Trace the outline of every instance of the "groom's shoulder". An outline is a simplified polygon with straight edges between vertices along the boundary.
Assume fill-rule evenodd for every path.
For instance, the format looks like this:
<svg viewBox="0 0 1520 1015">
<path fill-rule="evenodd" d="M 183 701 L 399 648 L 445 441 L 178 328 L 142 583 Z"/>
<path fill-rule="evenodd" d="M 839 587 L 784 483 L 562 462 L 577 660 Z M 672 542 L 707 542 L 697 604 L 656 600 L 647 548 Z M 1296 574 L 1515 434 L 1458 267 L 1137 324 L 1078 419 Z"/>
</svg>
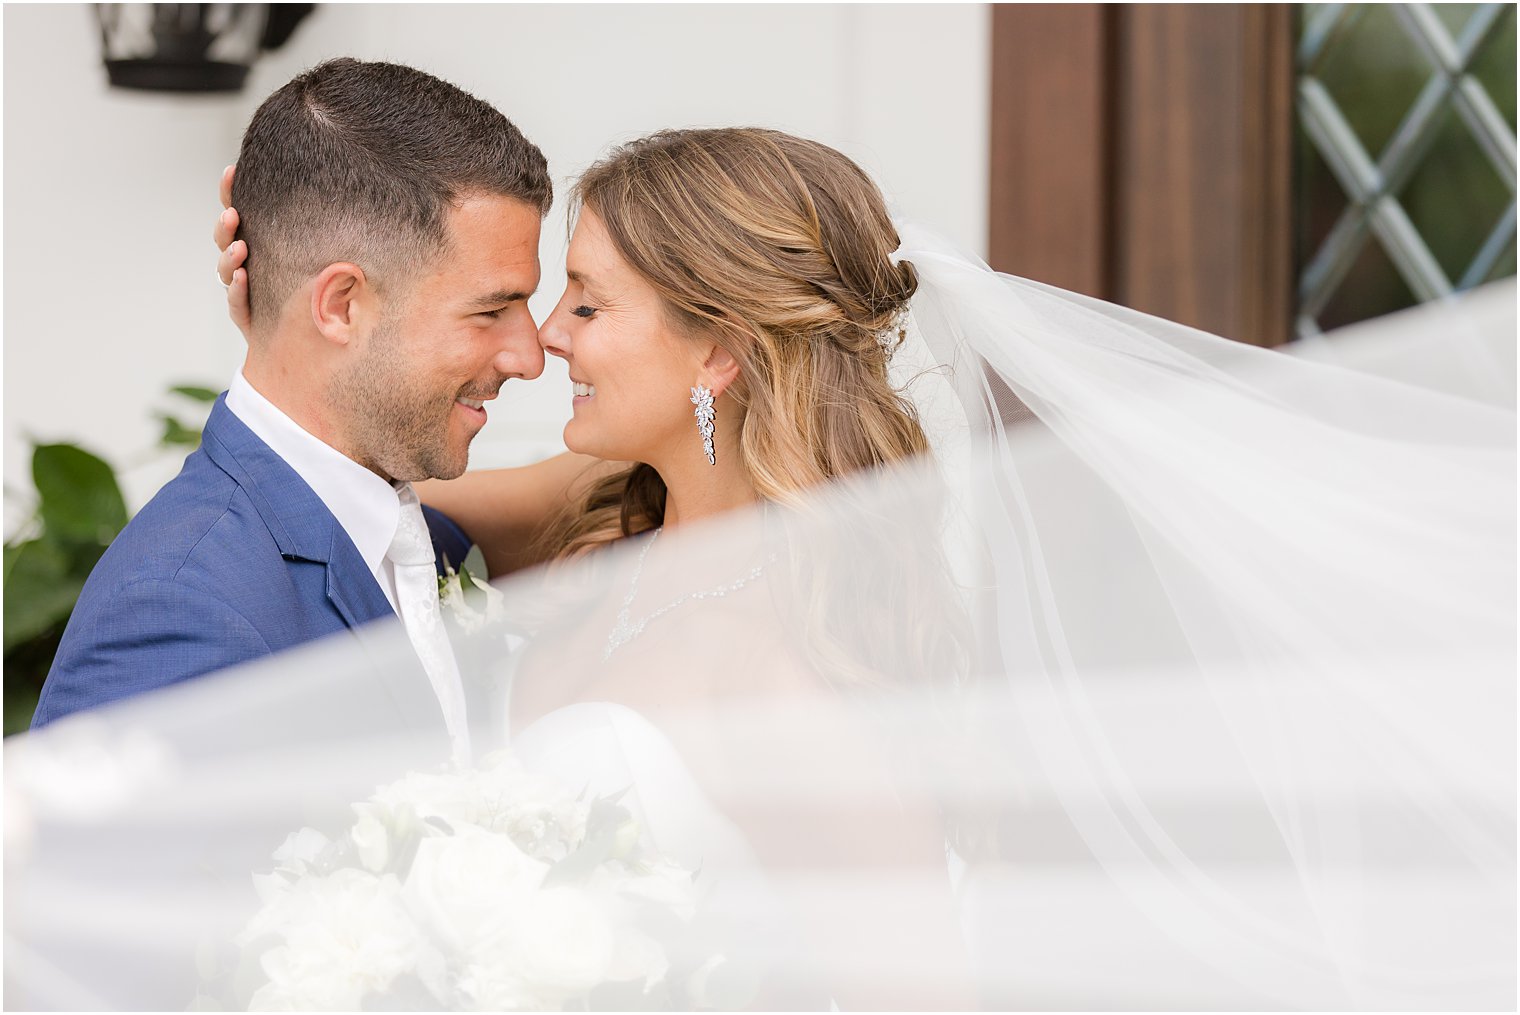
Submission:
<svg viewBox="0 0 1520 1015">
<path fill-rule="evenodd" d="M 182 471 L 134 517 L 106 550 L 87 580 L 69 620 L 42 692 L 33 725 L 41 725 L 67 714 L 268 654 L 289 636 L 288 596 L 279 595 L 283 558 L 244 486 L 199 450 L 188 458 Z"/>
<path fill-rule="evenodd" d="M 267 545 L 277 561 L 278 552 L 267 526 L 242 484 L 214 463 L 201 449 L 189 456 L 182 471 L 164 487 L 134 517 L 103 556 L 99 567 L 121 582 L 137 579 L 173 580 L 189 577 L 185 571 L 219 570 L 223 565 L 242 570 L 257 564 L 259 547 Z"/>
</svg>

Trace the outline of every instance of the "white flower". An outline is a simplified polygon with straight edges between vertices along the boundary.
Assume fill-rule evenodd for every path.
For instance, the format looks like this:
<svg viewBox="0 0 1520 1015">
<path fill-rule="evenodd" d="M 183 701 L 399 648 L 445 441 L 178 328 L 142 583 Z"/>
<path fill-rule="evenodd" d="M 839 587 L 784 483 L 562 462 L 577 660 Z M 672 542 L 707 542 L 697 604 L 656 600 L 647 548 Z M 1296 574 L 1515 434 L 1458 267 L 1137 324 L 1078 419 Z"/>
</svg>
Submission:
<svg viewBox="0 0 1520 1015">
<path fill-rule="evenodd" d="M 384 870 L 390 859 L 390 832 L 385 820 L 389 815 L 385 810 L 373 804 L 355 804 L 353 808 L 359 819 L 348 833 L 355 847 L 361 864 L 368 870 L 378 873 Z"/>
<path fill-rule="evenodd" d="M 509 834 L 516 844 L 535 858 L 553 862 L 562 858 L 583 841 L 590 804 L 577 800 L 557 781 L 525 772 L 510 754 L 498 752 L 485 758 L 481 768 L 434 773 L 416 773 L 377 789 L 369 802 L 373 816 L 390 830 L 394 842 L 405 838 L 403 824 L 430 818 L 443 821 L 445 828 L 432 821 L 424 823 L 419 831 L 430 836 L 449 834 L 468 826 Z"/>
<path fill-rule="evenodd" d="M 319 831 L 309 827 L 305 827 L 290 834 L 272 856 L 278 868 L 298 874 L 304 873 L 320 856 L 330 844 L 329 839 Z"/>
<path fill-rule="evenodd" d="M 346 867 L 326 876 L 304 876 L 258 913 L 239 937 L 240 945 L 272 937 L 277 943 L 262 954 L 260 965 L 268 980 L 250 999 L 251 1010 L 335 1009 L 358 1010 L 367 994 L 385 991 L 397 977 L 419 966 L 426 944 L 403 904 L 400 886 L 393 875 L 378 876 Z"/>
<path fill-rule="evenodd" d="M 473 978 L 500 991 L 515 982 L 531 992 L 542 1006 L 558 1008 L 608 979 L 615 953 L 616 934 L 604 900 L 585 890 L 557 885 L 534 892 L 517 907 L 496 911 L 481 927 L 483 933 L 468 951 Z"/>
<path fill-rule="evenodd" d="M 622 897 L 662 908 L 685 920 L 690 920 L 695 916 L 698 894 L 690 871 L 664 859 L 647 861 L 647 873 L 626 877 L 616 888 Z"/>
<path fill-rule="evenodd" d="M 452 600 L 458 600 L 462 598 L 462 581 L 460 575 L 450 566 L 446 564 L 444 574 L 439 577 L 439 595 L 441 604 L 448 604 Z"/>
<path fill-rule="evenodd" d="M 468 965 L 459 977 L 459 993 L 465 1011 L 525 1011 L 548 1010 L 556 1006 L 551 999 L 540 996 L 532 987 L 504 963 L 482 965 Z"/>
<path fill-rule="evenodd" d="M 505 618 L 504 598 L 501 592 L 464 569 L 457 572 L 446 566 L 445 573 L 439 580 L 440 606 L 445 616 L 452 617 L 466 634 L 472 634 L 490 625 L 499 625 Z M 472 605 L 466 596 L 466 592 L 477 593 L 478 604 Z"/>
<path fill-rule="evenodd" d="M 370 801 L 396 817 L 409 808 L 420 819 L 431 817 L 440 818 L 452 827 L 480 823 L 487 815 L 486 804 L 475 776 L 468 772 L 428 773 L 414 772 L 395 782 L 379 788 Z"/>
<path fill-rule="evenodd" d="M 646 993 L 664 979 L 669 969 L 669 962 L 664 948 L 646 933 L 630 927 L 622 927 L 618 933 L 612 957 L 607 970 L 607 979 L 615 981 L 643 980 L 643 988 Z"/>
<path fill-rule="evenodd" d="M 727 963 L 727 957 L 722 953 L 714 953 L 705 962 L 688 976 L 686 984 L 686 992 L 690 1002 L 695 1010 L 716 1010 L 721 1008 L 721 1001 L 709 996 L 709 986 L 712 975 L 717 969 Z"/>
<path fill-rule="evenodd" d="M 506 835 L 492 834 L 473 827 L 464 827 L 457 835 L 425 838 L 420 842 L 403 890 L 408 904 L 417 918 L 434 936 L 454 950 L 466 950 L 480 938 L 486 924 L 502 913 L 519 913 L 541 883 L 550 866 L 525 854 Z"/>
</svg>

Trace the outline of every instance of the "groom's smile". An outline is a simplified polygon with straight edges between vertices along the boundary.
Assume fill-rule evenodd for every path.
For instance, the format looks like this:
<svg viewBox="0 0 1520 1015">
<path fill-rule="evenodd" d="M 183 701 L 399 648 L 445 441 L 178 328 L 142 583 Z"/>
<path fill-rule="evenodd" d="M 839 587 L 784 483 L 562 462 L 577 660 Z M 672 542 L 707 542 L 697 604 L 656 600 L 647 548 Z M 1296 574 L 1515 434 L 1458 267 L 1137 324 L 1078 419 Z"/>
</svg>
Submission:
<svg viewBox="0 0 1520 1015">
<path fill-rule="evenodd" d="M 487 413 L 484 407 L 486 401 L 494 400 L 497 393 L 493 391 L 489 394 L 478 397 L 469 397 L 462 395 L 455 399 L 455 406 L 461 409 L 465 415 L 466 419 L 478 422 L 479 426 L 483 426 L 487 420 Z"/>
</svg>

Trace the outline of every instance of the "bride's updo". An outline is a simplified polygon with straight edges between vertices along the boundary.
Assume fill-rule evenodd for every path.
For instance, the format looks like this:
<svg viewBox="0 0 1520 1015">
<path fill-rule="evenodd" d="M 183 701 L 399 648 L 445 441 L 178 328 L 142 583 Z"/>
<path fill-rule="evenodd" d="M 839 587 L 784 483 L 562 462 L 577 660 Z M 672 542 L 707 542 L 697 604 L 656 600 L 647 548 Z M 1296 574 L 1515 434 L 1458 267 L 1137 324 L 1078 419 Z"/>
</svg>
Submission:
<svg viewBox="0 0 1520 1015">
<path fill-rule="evenodd" d="M 745 413 L 741 431 L 719 453 L 738 451 L 755 489 L 766 500 L 791 503 L 806 488 L 828 479 L 924 453 L 930 448 L 912 406 L 888 381 L 887 361 L 901 337 L 900 322 L 918 283 L 912 264 L 890 259 L 900 242 L 878 188 L 854 162 L 830 147 L 780 132 L 753 128 L 662 131 L 618 148 L 586 172 L 571 193 L 575 210 L 590 208 L 604 225 L 621 258 L 661 296 L 675 329 L 715 341 L 734 356 L 741 370 L 726 396 Z M 655 470 L 641 464 L 597 486 L 579 517 L 559 534 L 563 552 L 571 553 L 663 523 L 665 487 Z"/>
</svg>

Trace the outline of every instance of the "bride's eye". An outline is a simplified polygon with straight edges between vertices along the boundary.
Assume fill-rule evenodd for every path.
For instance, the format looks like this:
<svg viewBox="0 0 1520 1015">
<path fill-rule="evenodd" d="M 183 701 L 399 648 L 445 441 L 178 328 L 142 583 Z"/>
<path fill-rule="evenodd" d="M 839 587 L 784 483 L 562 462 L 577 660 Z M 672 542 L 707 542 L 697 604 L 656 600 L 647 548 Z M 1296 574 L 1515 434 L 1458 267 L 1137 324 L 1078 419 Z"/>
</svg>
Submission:
<svg viewBox="0 0 1520 1015">
<path fill-rule="evenodd" d="M 593 316 L 596 312 L 596 308 L 584 305 L 581 305 L 574 308 L 571 312 L 578 317 L 589 318 Z"/>
</svg>

